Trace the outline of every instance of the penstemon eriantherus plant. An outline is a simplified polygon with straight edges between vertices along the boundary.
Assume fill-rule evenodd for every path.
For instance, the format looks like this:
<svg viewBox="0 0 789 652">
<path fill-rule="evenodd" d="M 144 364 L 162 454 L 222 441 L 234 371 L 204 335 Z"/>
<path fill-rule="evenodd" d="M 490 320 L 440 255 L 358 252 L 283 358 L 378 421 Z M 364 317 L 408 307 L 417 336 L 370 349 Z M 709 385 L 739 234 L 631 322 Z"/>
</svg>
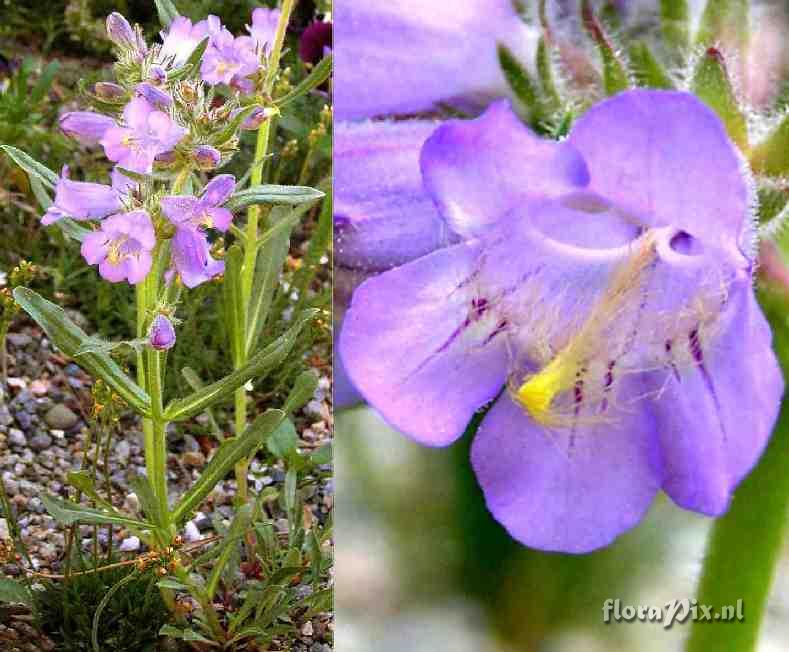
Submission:
<svg viewBox="0 0 789 652">
<path fill-rule="evenodd" d="M 277 371 L 288 359 L 301 334 L 318 313 L 309 307 L 292 312 L 287 327 L 268 337 L 264 330 L 294 226 L 325 194 L 313 187 L 262 184 L 275 119 L 294 101 L 324 83 L 331 72 L 331 56 L 324 57 L 301 84 L 283 91 L 277 85 L 285 33 L 296 0 L 284 0 L 281 10 L 256 9 L 247 35 L 233 36 L 214 15 L 194 24 L 167 1 L 155 3 L 164 27 L 161 44 L 147 44 L 140 30 L 116 12 L 107 17 L 107 31 L 117 57 L 114 82 L 99 82 L 85 94 L 91 109 L 62 114 L 60 129 L 84 145 L 99 148 L 114 166 L 108 184 L 73 180 L 66 166 L 59 175 L 10 144 L 0 146 L 26 173 L 43 211 L 42 223 L 59 229 L 79 246 L 82 257 L 106 282 L 133 284 L 136 298 L 136 329 L 130 338 L 112 342 L 86 335 L 60 308 L 24 286 L 15 287 L 12 298 L 45 330 L 51 340 L 142 418 L 146 475 L 133 483 L 144 516 L 126 514 L 99 497 L 89 475 L 71 474 L 72 485 L 95 501 L 93 508 L 54 497 L 42 497 L 49 512 L 61 523 L 123 525 L 151 548 L 170 557 L 179 531 L 219 480 L 236 469 L 238 522 L 248 525 L 256 506 L 247 505 L 247 462 L 314 392 L 316 379 L 303 373 L 292 386 L 284 403 L 249 420 L 247 396 L 251 382 Z M 194 393 L 165 401 L 167 355 L 178 339 L 178 306 L 183 294 L 206 282 L 223 282 L 223 305 L 234 370 L 211 385 L 193 381 Z M 235 436 L 224 439 L 193 486 L 173 503 L 167 499 L 167 425 L 185 421 L 235 396 Z M 242 131 L 257 132 L 255 157 L 249 171 L 239 178 L 221 171 L 238 150 Z M 215 638 L 227 640 L 210 602 L 221 572 L 221 564 L 205 586 L 194 590 Z M 132 377 L 111 355 L 121 344 L 135 349 L 135 373 Z M 185 569 L 176 563 L 166 569 L 184 581 L 183 588 L 193 588 Z M 164 598 L 173 606 L 165 586 Z"/>
</svg>

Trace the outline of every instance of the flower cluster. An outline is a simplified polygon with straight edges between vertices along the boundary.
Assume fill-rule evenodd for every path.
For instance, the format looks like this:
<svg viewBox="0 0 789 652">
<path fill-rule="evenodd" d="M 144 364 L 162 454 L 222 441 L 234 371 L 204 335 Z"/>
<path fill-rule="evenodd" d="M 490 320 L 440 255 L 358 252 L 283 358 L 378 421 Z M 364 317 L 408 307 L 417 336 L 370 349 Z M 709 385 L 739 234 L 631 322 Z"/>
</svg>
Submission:
<svg viewBox="0 0 789 652">
<path fill-rule="evenodd" d="M 221 166 L 238 147 L 238 129 L 256 128 L 276 110 L 246 100 L 242 93 L 254 91 L 256 79 L 266 73 L 266 55 L 274 38 L 279 12 L 259 9 L 253 13 L 250 35 L 234 38 L 214 15 L 193 25 L 188 18 L 177 17 L 162 35 L 162 44 L 149 46 L 137 29 L 116 12 L 107 19 L 107 30 L 119 56 L 116 66 L 117 82 L 99 82 L 88 97 L 96 110 L 67 112 L 60 119 L 61 130 L 87 147 L 101 147 L 108 160 L 114 163 L 110 184 L 73 180 L 66 165 L 56 185 L 54 201 L 41 220 L 46 225 L 66 218 L 82 222 L 93 221 L 93 229 L 83 235 L 81 253 L 88 264 L 98 266 L 99 275 L 111 282 L 143 283 L 156 262 L 167 280 L 192 288 L 223 273 L 225 263 L 212 257 L 209 230 L 225 232 L 234 217 L 223 205 L 235 191 L 236 179 L 225 173 L 213 178 L 198 192 L 204 174 Z M 175 340 L 166 305 L 151 325 L 151 343 L 158 348 L 168 348 Z M 214 84 L 226 84 L 237 91 L 219 105 L 207 90 Z M 192 56 L 196 49 L 205 47 L 201 60 Z"/>
</svg>

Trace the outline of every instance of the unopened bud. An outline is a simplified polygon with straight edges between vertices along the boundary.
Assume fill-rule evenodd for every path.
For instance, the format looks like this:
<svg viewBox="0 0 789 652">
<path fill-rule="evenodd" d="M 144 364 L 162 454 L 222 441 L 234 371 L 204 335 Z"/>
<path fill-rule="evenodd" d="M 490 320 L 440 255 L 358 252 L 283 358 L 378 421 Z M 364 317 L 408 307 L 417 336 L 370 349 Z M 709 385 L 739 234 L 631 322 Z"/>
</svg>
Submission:
<svg viewBox="0 0 789 652">
<path fill-rule="evenodd" d="M 62 131 L 67 135 L 76 139 L 84 144 L 95 144 L 103 137 L 105 132 L 110 128 L 116 126 L 116 121 L 108 116 L 93 112 L 86 111 L 84 112 L 69 112 L 62 115 L 59 121 L 59 125 Z"/>
<path fill-rule="evenodd" d="M 149 343 L 154 349 L 161 350 L 168 350 L 174 346 L 176 339 L 176 334 L 173 325 L 169 318 L 162 314 L 158 314 L 155 318 L 152 324 L 149 337 Z"/>
<path fill-rule="evenodd" d="M 172 105 L 173 101 L 169 94 L 147 82 L 144 82 L 137 85 L 135 89 L 136 93 L 145 99 L 155 108 L 159 110 L 166 110 Z"/>
<path fill-rule="evenodd" d="M 257 108 L 250 113 L 250 115 L 245 118 L 241 124 L 241 129 L 246 130 L 255 130 L 265 121 L 278 114 L 278 110 L 275 108 Z"/>
<path fill-rule="evenodd" d="M 221 153 L 214 147 L 207 145 L 198 145 L 193 152 L 193 158 L 199 169 L 206 171 L 214 169 L 218 166 L 221 160 Z"/>
<path fill-rule="evenodd" d="M 149 71 L 149 80 L 153 83 L 159 85 L 164 84 L 167 79 L 167 74 L 165 69 L 161 66 L 157 65 L 152 65 Z"/>
<path fill-rule="evenodd" d="M 108 100 L 114 100 L 124 98 L 126 94 L 126 92 L 124 88 L 117 84 L 109 82 L 97 82 L 94 87 L 94 94 L 101 99 Z"/>
<path fill-rule="evenodd" d="M 175 150 L 169 150 L 156 155 L 154 161 L 157 166 L 163 168 L 169 168 L 176 164 L 178 159 L 177 155 Z"/>
<path fill-rule="evenodd" d="M 124 48 L 135 48 L 137 43 L 136 36 L 131 26 L 124 16 L 117 12 L 113 12 L 107 17 L 106 26 L 108 35 L 111 41 L 117 45 Z"/>
</svg>

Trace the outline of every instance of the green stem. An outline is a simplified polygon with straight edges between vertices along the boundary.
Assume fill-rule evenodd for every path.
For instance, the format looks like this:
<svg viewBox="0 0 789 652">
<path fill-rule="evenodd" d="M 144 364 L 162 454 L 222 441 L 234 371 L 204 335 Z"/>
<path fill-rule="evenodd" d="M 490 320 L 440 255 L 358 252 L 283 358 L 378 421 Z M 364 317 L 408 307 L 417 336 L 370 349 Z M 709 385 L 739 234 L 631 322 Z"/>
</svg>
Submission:
<svg viewBox="0 0 789 652">
<path fill-rule="evenodd" d="M 768 595 L 775 569 L 780 557 L 789 509 L 789 475 L 786 471 L 786 461 L 789 457 L 789 405 L 784 404 L 767 448 L 758 465 L 738 488 L 728 513 L 716 521 L 709 536 L 707 551 L 697 596 L 698 604 L 712 606 L 714 613 L 720 613 L 723 606 L 734 605 L 741 599 L 743 619 L 734 623 L 694 622 L 686 648 L 687 652 L 706 652 L 710 650 L 726 650 L 732 652 L 748 652 L 755 649 Z M 775 297 L 764 296 L 764 306 L 768 315 L 773 311 L 774 345 L 784 366 L 784 376 L 789 370 L 789 332 L 785 331 L 786 302 L 772 306 Z"/>
</svg>

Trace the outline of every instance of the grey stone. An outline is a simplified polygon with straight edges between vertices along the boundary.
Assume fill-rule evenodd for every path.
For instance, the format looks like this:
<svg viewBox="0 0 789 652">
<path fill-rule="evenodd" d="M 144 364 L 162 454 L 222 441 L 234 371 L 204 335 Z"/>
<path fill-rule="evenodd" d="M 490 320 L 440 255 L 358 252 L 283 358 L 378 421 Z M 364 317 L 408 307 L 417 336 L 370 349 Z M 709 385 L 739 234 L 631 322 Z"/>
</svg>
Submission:
<svg viewBox="0 0 789 652">
<path fill-rule="evenodd" d="M 122 552 L 134 552 L 140 549 L 140 538 L 132 536 L 123 540 L 120 546 L 119 550 Z"/>
<path fill-rule="evenodd" d="M 52 445 L 53 441 L 52 437 L 47 434 L 42 432 L 37 432 L 31 439 L 29 443 L 30 448 L 36 451 L 42 451 L 48 448 Z"/>
<path fill-rule="evenodd" d="M 14 346 L 18 348 L 22 348 L 33 342 L 32 337 L 26 334 L 22 333 L 9 333 L 7 336 L 7 340 Z"/>
<path fill-rule="evenodd" d="M 23 447 L 27 445 L 27 440 L 24 434 L 21 430 L 14 428 L 10 428 L 8 432 L 8 445 L 15 447 Z"/>
<path fill-rule="evenodd" d="M 46 414 L 44 419 L 49 427 L 61 430 L 68 430 L 74 427 L 79 422 L 79 417 L 70 409 L 64 405 L 58 404 L 51 408 Z"/>
</svg>

